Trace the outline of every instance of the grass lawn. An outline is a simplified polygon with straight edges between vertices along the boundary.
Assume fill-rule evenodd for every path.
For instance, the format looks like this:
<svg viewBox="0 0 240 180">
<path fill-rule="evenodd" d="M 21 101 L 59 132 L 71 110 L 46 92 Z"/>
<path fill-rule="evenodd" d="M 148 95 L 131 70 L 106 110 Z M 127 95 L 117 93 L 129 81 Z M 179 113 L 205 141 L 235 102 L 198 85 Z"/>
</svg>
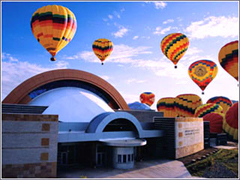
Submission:
<svg viewBox="0 0 240 180">
<path fill-rule="evenodd" d="M 221 149 L 215 154 L 210 156 L 203 160 L 198 161 L 195 163 L 186 166 L 188 170 L 191 174 L 193 176 L 203 177 L 210 178 L 237 178 L 238 176 L 238 149 L 231 150 Z"/>
</svg>

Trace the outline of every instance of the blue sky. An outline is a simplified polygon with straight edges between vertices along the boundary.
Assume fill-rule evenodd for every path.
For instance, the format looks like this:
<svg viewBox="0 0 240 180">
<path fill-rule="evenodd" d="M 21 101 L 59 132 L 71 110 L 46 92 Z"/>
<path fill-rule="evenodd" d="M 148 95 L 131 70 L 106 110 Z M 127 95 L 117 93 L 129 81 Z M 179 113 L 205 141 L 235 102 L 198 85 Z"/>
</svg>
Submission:
<svg viewBox="0 0 240 180">
<path fill-rule="evenodd" d="M 149 91 L 153 92 L 156 97 L 155 103 L 152 105 L 152 109 L 156 109 L 156 103 L 160 98 L 167 97 L 174 97 L 180 94 L 187 93 L 193 93 L 199 95 L 202 99 L 204 103 L 210 98 L 214 96 L 225 96 L 231 99 L 235 100 L 239 99 L 239 91 L 238 82 L 221 67 L 218 60 L 218 53 L 222 46 L 229 42 L 239 39 L 239 17 L 238 2 L 161 2 L 145 2 L 138 2 L 2 2 L 2 99 L 4 99 L 8 93 L 25 80 L 39 73 L 54 69 L 66 68 L 83 70 L 98 75 L 113 85 L 122 95 L 128 103 L 139 101 L 139 96 L 142 92 Z M 30 20 L 33 13 L 39 8 L 49 4 L 55 4 L 64 6 L 68 8 L 75 14 L 77 21 L 77 31 L 72 41 L 56 55 L 57 61 L 53 62 L 49 60 L 51 56 L 37 41 L 32 34 L 30 26 Z M 179 61 L 177 70 L 174 66 L 162 53 L 160 47 L 161 40 L 169 33 L 181 32 L 189 38 L 190 44 L 188 49 L 183 58 Z M 218 65 L 218 73 L 216 77 L 208 86 L 205 90 L 205 95 L 201 95 L 201 89 L 192 81 L 188 75 L 188 67 L 194 62 L 203 59 L 213 60 Z M 103 66 L 94 54 L 92 50 L 92 43 L 98 38 L 106 38 L 111 40 L 114 44 L 112 55 L 105 62 Z"/>
</svg>

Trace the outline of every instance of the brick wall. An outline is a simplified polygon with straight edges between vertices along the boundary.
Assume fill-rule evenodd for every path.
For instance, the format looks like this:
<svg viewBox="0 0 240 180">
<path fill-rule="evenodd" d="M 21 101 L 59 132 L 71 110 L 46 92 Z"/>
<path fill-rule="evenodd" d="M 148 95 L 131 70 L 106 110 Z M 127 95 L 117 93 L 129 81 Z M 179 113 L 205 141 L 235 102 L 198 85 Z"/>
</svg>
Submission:
<svg viewBox="0 0 240 180">
<path fill-rule="evenodd" d="M 21 178 L 30 177 L 40 178 L 43 177 L 56 177 L 57 167 L 57 154 L 58 132 L 58 115 L 24 114 L 2 114 L 2 177 L 8 178 L 23 177 Z"/>
</svg>

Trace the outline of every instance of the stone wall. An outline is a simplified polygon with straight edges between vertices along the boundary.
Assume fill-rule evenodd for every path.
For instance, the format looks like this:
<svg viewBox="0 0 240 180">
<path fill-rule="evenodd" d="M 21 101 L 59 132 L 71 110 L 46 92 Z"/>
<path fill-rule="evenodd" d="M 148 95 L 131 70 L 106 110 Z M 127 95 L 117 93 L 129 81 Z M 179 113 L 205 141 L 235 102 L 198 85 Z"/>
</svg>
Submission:
<svg viewBox="0 0 240 180">
<path fill-rule="evenodd" d="M 33 177 L 37 178 L 46 177 L 56 177 L 57 169 L 57 155 L 58 133 L 58 115 L 25 114 L 2 114 L 2 176 L 5 178 L 13 178 L 20 177 L 18 178 Z"/>
</svg>

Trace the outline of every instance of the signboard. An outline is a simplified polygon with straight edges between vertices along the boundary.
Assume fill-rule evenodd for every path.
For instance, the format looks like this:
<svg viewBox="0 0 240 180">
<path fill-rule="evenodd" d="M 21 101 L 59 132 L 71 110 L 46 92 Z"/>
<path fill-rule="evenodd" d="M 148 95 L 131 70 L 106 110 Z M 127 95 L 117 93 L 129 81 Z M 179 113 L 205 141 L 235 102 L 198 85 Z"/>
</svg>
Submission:
<svg viewBox="0 0 240 180">
<path fill-rule="evenodd" d="M 195 153 L 203 149 L 204 147 L 204 141 L 203 132 L 204 134 L 203 125 L 203 119 L 201 118 L 190 118 L 192 117 L 182 118 L 181 117 L 175 119 L 175 143 L 176 155 L 176 159 Z"/>
</svg>

